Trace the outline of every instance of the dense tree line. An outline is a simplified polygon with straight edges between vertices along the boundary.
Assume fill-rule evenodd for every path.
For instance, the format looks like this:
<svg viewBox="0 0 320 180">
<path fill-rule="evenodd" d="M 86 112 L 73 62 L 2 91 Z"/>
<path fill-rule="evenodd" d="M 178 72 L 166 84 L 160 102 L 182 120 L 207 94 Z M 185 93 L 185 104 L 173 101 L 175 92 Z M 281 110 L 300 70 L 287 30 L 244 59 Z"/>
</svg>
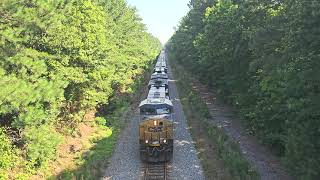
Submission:
<svg viewBox="0 0 320 180">
<path fill-rule="evenodd" d="M 52 1 L 38 0 L 1 0 L 0 5 L 0 124 L 0 172 L 1 176 L 5 170 L 16 165 L 17 158 L 24 157 L 30 170 L 34 170 L 43 167 L 51 160 L 55 158 L 56 147 L 61 141 L 61 133 L 57 133 L 57 128 L 68 130 L 76 128 L 78 123 L 82 121 L 86 113 L 94 111 L 98 107 L 107 103 L 111 96 L 130 91 L 130 86 L 135 80 L 151 62 L 159 52 L 161 45 L 157 38 L 146 32 L 145 26 L 141 21 L 134 8 L 128 6 L 125 0 L 56 0 Z"/>
<path fill-rule="evenodd" d="M 236 106 L 243 120 L 248 126 L 248 131 L 258 136 L 261 141 L 271 147 L 279 156 L 283 157 L 285 163 L 292 173 L 302 179 L 318 179 L 320 175 L 320 57 L 320 1 L 313 0 L 190 0 L 190 11 L 182 20 L 177 30 L 170 41 L 170 50 L 178 61 L 191 71 L 199 75 L 203 81 L 213 87 L 229 102 Z"/>
</svg>

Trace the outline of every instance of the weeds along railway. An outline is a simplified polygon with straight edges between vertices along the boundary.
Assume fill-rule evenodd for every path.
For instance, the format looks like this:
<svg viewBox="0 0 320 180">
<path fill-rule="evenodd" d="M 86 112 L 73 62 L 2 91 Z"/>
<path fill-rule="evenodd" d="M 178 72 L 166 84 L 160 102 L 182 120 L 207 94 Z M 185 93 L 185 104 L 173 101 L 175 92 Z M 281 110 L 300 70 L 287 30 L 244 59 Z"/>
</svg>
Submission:
<svg viewBox="0 0 320 180">
<path fill-rule="evenodd" d="M 143 171 L 143 179 L 167 179 L 167 163 L 172 159 L 173 153 L 173 120 L 172 116 L 173 110 L 173 105 L 170 99 L 169 94 L 167 68 L 167 64 L 164 51 L 161 51 L 156 63 L 153 73 L 148 84 L 149 91 L 146 99 L 140 102 L 139 108 L 140 112 L 139 131 L 140 157 L 144 164 Z"/>
</svg>

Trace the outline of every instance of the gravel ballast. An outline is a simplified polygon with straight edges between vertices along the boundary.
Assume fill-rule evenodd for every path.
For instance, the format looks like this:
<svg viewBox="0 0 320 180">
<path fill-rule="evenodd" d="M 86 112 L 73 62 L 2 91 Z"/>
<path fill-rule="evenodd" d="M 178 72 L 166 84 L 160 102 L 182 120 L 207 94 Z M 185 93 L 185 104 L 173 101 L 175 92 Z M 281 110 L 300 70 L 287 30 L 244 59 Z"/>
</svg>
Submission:
<svg viewBox="0 0 320 180">
<path fill-rule="evenodd" d="M 195 180 L 197 179 L 202 180 L 200 179 L 205 179 L 200 161 L 197 156 L 197 152 L 196 150 L 187 126 L 186 120 L 179 97 L 177 89 L 172 73 L 170 66 L 169 65 L 168 72 L 169 78 L 171 79 L 169 82 L 169 88 L 170 96 L 174 106 L 174 113 L 173 117 L 175 121 L 174 142 L 174 150 L 172 164 L 173 168 L 172 177 L 175 177 L 177 179 L 191 179 Z"/>
<path fill-rule="evenodd" d="M 128 124 L 128 125 L 122 132 L 119 138 L 114 152 L 111 158 L 107 169 L 104 178 L 106 180 L 130 180 L 139 179 L 139 170 L 141 162 L 139 156 L 138 135 L 138 131 L 137 129 L 139 121 L 139 115 L 137 111 L 131 115 L 132 118 Z"/>
</svg>

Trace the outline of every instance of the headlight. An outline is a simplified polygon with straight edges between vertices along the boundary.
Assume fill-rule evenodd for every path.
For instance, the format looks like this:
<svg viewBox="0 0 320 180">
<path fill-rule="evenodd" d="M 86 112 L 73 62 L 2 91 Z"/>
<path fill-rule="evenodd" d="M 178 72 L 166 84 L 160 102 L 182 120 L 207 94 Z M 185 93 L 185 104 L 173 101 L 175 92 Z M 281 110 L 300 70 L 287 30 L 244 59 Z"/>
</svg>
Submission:
<svg viewBox="0 0 320 180">
<path fill-rule="evenodd" d="M 148 140 L 146 140 L 145 143 L 148 144 Z"/>
<path fill-rule="evenodd" d="M 163 143 L 166 143 L 167 142 L 165 138 L 163 141 Z"/>
</svg>

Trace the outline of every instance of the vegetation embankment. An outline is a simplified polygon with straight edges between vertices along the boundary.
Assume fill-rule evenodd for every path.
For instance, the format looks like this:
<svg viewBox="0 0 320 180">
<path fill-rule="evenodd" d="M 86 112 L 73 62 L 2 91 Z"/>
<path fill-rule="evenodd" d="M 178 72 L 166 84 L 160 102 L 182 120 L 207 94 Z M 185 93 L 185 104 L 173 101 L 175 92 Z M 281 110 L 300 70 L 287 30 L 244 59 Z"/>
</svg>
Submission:
<svg viewBox="0 0 320 180">
<path fill-rule="evenodd" d="M 262 143 L 270 147 L 274 153 L 281 157 L 293 176 L 303 179 L 318 179 L 320 175 L 320 133 L 319 129 L 320 105 L 320 67 L 319 54 L 320 38 L 319 34 L 320 24 L 319 1 L 299 0 L 270 1 L 258 0 L 249 1 L 215 0 L 206 1 L 198 0 L 191 0 L 190 5 L 190 10 L 184 18 L 169 43 L 169 48 L 175 53 L 173 58 L 194 74 L 198 75 L 202 81 L 215 89 L 228 102 L 237 108 L 242 120 L 247 126 L 248 132 L 258 137 Z"/>
<path fill-rule="evenodd" d="M 82 154 L 78 147 L 72 145 L 71 149 L 60 147 L 71 141 L 78 141 L 74 144 L 82 144 L 82 149 L 93 148 L 94 151 L 88 151 L 85 158 L 76 163 L 81 166 L 100 159 L 99 152 L 105 150 L 107 154 L 112 151 L 113 136 L 118 115 L 122 111 L 117 109 L 117 113 L 110 110 L 107 117 L 95 117 L 97 110 L 103 108 L 114 98 L 135 92 L 133 83 L 150 65 L 158 53 L 161 47 L 160 42 L 146 31 L 134 8 L 129 7 L 124 0 L 113 0 L 99 1 L 95 0 L 49 1 L 29 1 L 25 0 L 17 1 L 5 0 L 0 2 L 0 82 L 1 86 L 0 99 L 0 179 L 27 179 L 36 174 L 49 175 L 49 164 L 54 164 L 54 160 L 59 160 L 58 149 L 66 153 Z M 125 107 L 122 101 L 118 106 Z M 105 122 L 108 127 L 104 127 Z"/>
<path fill-rule="evenodd" d="M 183 67 L 177 64 L 178 62 L 173 59 L 172 53 L 170 53 L 169 57 L 174 76 L 177 81 L 177 85 L 181 102 L 182 103 L 184 112 L 187 118 L 188 126 L 189 124 L 191 134 L 196 143 L 196 146 L 199 152 L 199 157 L 203 166 L 205 175 L 209 179 L 258 179 L 258 176 L 256 172 L 242 155 L 238 145 L 231 141 L 221 128 L 219 128 L 210 122 L 211 117 L 208 108 L 196 91 L 192 89 L 192 79 L 190 73 L 183 69 Z"/>
<path fill-rule="evenodd" d="M 131 86 L 132 90 L 132 93 L 121 94 L 121 96 L 117 96 L 110 99 L 110 103 L 99 108 L 94 122 L 85 122 L 86 126 L 82 125 L 79 129 L 82 131 L 93 131 L 88 137 L 74 137 L 75 140 L 80 141 L 81 145 L 73 142 L 65 144 L 63 147 L 83 147 L 75 153 L 71 153 L 65 158 L 72 160 L 65 161 L 59 156 L 56 162 L 49 166 L 53 171 L 54 173 L 49 179 L 100 179 L 104 174 L 109 162 L 108 161 L 114 150 L 119 135 L 121 131 L 132 117 L 131 116 L 133 112 L 137 107 L 143 91 L 147 84 L 147 80 L 150 76 L 153 65 L 150 65 L 143 75 L 139 76 Z M 58 154 L 63 154 L 59 151 L 58 149 Z M 94 127 L 93 130 L 89 127 Z M 61 160 L 63 164 L 60 163 Z"/>
</svg>

